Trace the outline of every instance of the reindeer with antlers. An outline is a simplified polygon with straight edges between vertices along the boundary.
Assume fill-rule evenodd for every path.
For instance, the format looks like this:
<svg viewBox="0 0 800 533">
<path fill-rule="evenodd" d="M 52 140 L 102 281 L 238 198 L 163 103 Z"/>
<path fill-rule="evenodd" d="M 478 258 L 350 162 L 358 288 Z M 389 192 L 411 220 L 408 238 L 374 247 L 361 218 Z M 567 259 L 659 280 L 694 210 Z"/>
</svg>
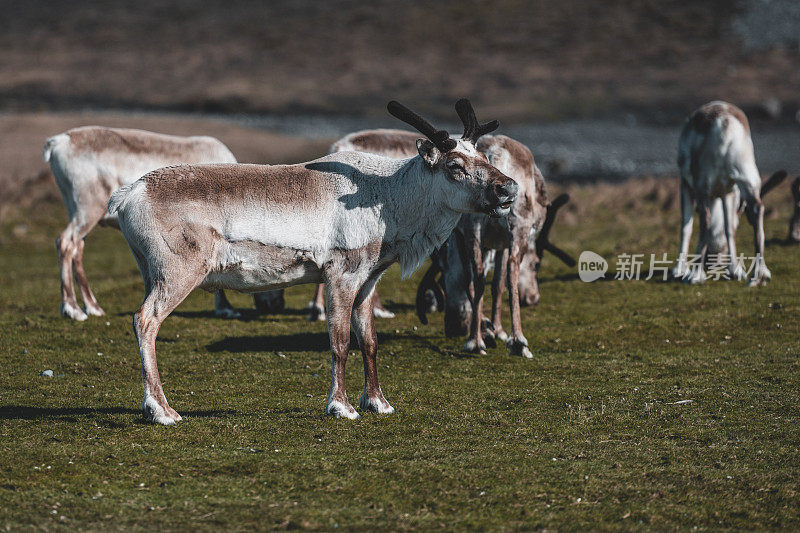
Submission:
<svg viewBox="0 0 800 533">
<path fill-rule="evenodd" d="M 418 156 L 403 161 L 356 152 L 339 152 L 311 162 L 292 165 L 183 165 L 156 170 L 113 194 L 107 210 L 119 217 L 120 227 L 136 259 L 145 284 L 145 299 L 132 321 L 142 360 L 144 399 L 141 409 L 150 421 L 170 425 L 182 420 L 164 396 L 156 362 L 155 339 L 162 322 L 195 287 L 215 290 L 224 287 L 251 293 L 305 283 L 326 282 L 328 326 L 332 355 L 332 380 L 325 412 L 335 417 L 358 418 L 358 414 L 348 401 L 344 380 L 351 325 L 361 348 L 366 380 L 359 404 L 362 409 L 382 413 L 395 411 L 384 397 L 377 376 L 377 341 L 371 295 L 380 276 L 392 264 L 399 261 L 404 278 L 410 276 L 451 233 L 463 213 L 485 213 L 499 218 L 508 215 L 519 186 L 496 168 L 476 148 L 473 134 L 456 141 L 407 108 L 394 101 L 388 104 L 389 113 L 417 129 L 427 138 L 417 140 Z M 496 120 L 485 127 L 488 132 L 498 127 Z M 459 110 L 470 104 L 458 101 Z"/>
<path fill-rule="evenodd" d="M 467 335 L 471 314 L 470 294 L 473 290 L 470 260 L 462 260 L 462 252 L 455 231 L 442 248 L 431 255 L 431 265 L 418 286 L 416 306 L 418 317 L 423 324 L 427 324 L 426 310 L 434 311 L 445 306 L 445 291 L 440 284 L 449 286 L 445 320 L 445 332 L 448 337 Z M 536 249 L 531 247 L 523 258 L 520 267 L 518 286 L 520 305 L 534 305 L 539 302 L 538 271 L 540 258 L 546 249 L 568 264 L 575 265 L 574 259 L 551 243 L 548 236 L 558 209 L 568 202 L 569 196 L 563 193 L 550 204 L 544 204 L 547 215 L 536 236 Z M 408 157 L 414 153 L 418 134 L 402 130 L 386 129 L 353 132 L 332 144 L 330 153 L 353 150 L 397 158 Z M 495 335 L 495 324 L 497 324 L 497 334 L 504 342 L 507 338 L 502 329 L 500 318 L 502 306 L 502 289 L 504 282 L 507 257 L 502 251 L 495 255 L 493 250 L 489 250 L 486 260 L 487 265 L 496 263 L 494 282 L 492 288 L 495 297 L 491 321 L 483 319 L 483 334 L 487 342 L 493 342 Z M 309 305 L 311 312 L 309 320 L 324 319 L 324 288 L 319 285 L 314 299 Z M 507 136 L 487 137 L 488 142 L 478 141 L 479 149 L 488 149 Z M 517 150 L 510 157 L 521 154 L 524 160 L 519 162 L 521 167 L 528 161 L 524 156 L 528 151 L 516 143 Z M 383 316 L 378 310 L 377 289 L 375 290 L 376 316 Z M 545 190 L 544 180 L 536 183 L 536 187 Z M 454 252 L 448 262 L 448 251 Z M 442 273 L 441 282 L 435 278 Z M 542 178 L 539 172 L 536 177 Z"/>
</svg>

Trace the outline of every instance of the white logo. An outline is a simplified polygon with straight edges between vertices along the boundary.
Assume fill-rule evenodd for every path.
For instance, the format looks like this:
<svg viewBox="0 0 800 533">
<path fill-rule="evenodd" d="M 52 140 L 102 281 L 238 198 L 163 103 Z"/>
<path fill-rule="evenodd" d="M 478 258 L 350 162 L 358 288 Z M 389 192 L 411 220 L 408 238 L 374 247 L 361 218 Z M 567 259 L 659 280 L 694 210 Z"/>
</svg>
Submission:
<svg viewBox="0 0 800 533">
<path fill-rule="evenodd" d="M 591 251 L 585 250 L 580 254 L 578 262 L 578 268 L 579 278 L 584 282 L 592 282 L 598 279 L 603 278 L 608 268 L 608 263 L 603 257 Z"/>
</svg>

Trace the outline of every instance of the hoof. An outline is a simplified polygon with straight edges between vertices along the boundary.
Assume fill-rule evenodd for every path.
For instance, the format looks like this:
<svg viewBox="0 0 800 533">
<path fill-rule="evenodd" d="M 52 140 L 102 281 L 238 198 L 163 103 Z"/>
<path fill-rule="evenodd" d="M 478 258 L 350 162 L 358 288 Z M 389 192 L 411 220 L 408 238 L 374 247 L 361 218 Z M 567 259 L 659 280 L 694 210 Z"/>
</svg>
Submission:
<svg viewBox="0 0 800 533">
<path fill-rule="evenodd" d="M 374 317 L 379 318 L 383 318 L 387 319 L 391 318 L 395 318 L 395 314 L 388 310 L 384 308 L 374 307 L 373 312 Z"/>
<path fill-rule="evenodd" d="M 165 425 L 174 425 L 182 420 L 182 417 L 173 409 L 167 405 L 163 406 L 158 403 L 154 397 L 148 395 L 143 402 L 142 407 L 143 416 L 149 421 L 156 424 Z"/>
<path fill-rule="evenodd" d="M 85 309 L 85 313 L 90 316 L 103 316 L 106 314 L 103 309 L 98 306 L 86 306 Z"/>
<path fill-rule="evenodd" d="M 688 277 L 684 278 L 684 282 L 686 282 L 692 285 L 697 285 L 705 283 L 706 279 L 706 274 L 701 268 L 697 268 L 690 273 Z"/>
<path fill-rule="evenodd" d="M 489 331 L 484 331 L 482 335 L 483 342 L 487 348 L 496 348 L 497 346 L 496 338 L 493 332 Z"/>
<path fill-rule="evenodd" d="M 60 310 L 61 315 L 68 318 L 79 321 L 83 321 L 87 320 L 88 316 L 84 311 L 77 307 L 73 305 L 62 302 Z"/>
<path fill-rule="evenodd" d="M 313 301 L 310 308 L 309 306 L 309 313 L 307 316 L 307 321 L 311 322 L 320 321 L 326 321 L 326 315 L 324 309 L 321 307 L 313 304 Z"/>
<path fill-rule="evenodd" d="M 241 317 L 241 313 L 237 312 L 234 308 L 222 308 L 220 309 L 215 309 L 214 313 L 216 317 L 224 319 L 236 319 Z"/>
<path fill-rule="evenodd" d="M 680 263 L 671 268 L 670 272 L 672 279 L 681 281 L 685 279 L 689 273 L 686 263 Z"/>
<path fill-rule="evenodd" d="M 504 330 L 500 329 L 499 331 L 495 330 L 495 335 L 496 339 L 502 342 L 507 342 L 509 338 L 507 334 Z"/>
<path fill-rule="evenodd" d="M 510 338 L 506 344 L 509 351 L 509 355 L 517 357 L 522 357 L 528 359 L 533 359 L 533 354 L 529 351 L 527 340 L 523 339 L 516 339 Z"/>
<path fill-rule="evenodd" d="M 468 339 L 464 346 L 464 350 L 470 353 L 474 353 L 482 355 L 486 355 L 486 346 L 482 339 L 478 342 L 473 339 Z"/>
<path fill-rule="evenodd" d="M 346 404 L 336 400 L 328 401 L 325 411 L 325 414 L 337 418 L 345 418 L 353 420 L 360 418 L 360 416 L 349 403 Z"/>
<path fill-rule="evenodd" d="M 395 409 L 381 396 L 370 398 L 366 394 L 362 394 L 359 401 L 360 408 L 366 411 L 382 414 L 390 414 L 395 412 Z"/>
<path fill-rule="evenodd" d="M 733 272 L 729 274 L 732 280 L 740 281 L 744 281 L 747 277 L 746 273 L 743 268 L 739 264 Z"/>
<path fill-rule="evenodd" d="M 754 275 L 748 283 L 748 287 L 753 287 L 763 285 L 771 281 L 771 273 L 768 268 L 762 267 L 760 275 Z"/>
<path fill-rule="evenodd" d="M 424 301 L 425 309 L 427 313 L 433 313 L 439 311 L 435 294 L 432 290 L 429 289 L 425 292 L 424 297 Z"/>
</svg>

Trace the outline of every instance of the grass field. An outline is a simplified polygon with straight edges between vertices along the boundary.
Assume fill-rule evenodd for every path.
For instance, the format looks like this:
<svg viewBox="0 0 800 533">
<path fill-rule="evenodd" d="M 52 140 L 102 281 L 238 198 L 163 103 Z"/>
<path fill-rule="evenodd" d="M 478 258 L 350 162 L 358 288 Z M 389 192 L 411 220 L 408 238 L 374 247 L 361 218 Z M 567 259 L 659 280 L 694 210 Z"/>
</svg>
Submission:
<svg viewBox="0 0 800 533">
<path fill-rule="evenodd" d="M 6 219 L 0 229 L 0 363 L 0 528 L 67 529 L 270 529 L 274 528 L 349 529 L 571 529 L 800 528 L 799 350 L 800 248 L 781 245 L 791 207 L 785 185 L 769 201 L 767 260 L 774 282 L 752 291 L 734 282 L 710 282 L 700 287 L 669 283 L 625 281 L 584 283 L 550 255 L 542 265 L 542 304 L 522 314 L 534 360 L 511 359 L 501 347 L 477 357 L 461 353 L 462 339 L 444 339 L 441 314 L 432 316 L 429 326 L 418 324 L 412 308 L 416 279 L 402 283 L 394 266 L 380 284 L 384 299 L 399 317 L 379 322 L 379 370 L 384 392 L 398 413 L 349 421 L 323 417 L 331 365 L 325 324 L 307 324 L 301 312 L 312 287 L 295 287 L 288 292 L 289 314 L 224 321 L 211 316 L 212 296 L 197 291 L 163 324 L 158 344 L 162 377 L 169 402 L 185 419 L 176 428 L 146 425 L 138 412 L 142 394 L 139 358 L 130 323 L 142 295 L 142 282 L 126 244 L 116 230 L 100 229 L 87 238 L 86 263 L 90 281 L 108 316 L 77 323 L 60 318 L 54 240 L 66 216 L 54 203 Z M 588 248 L 610 259 L 621 252 L 676 252 L 678 218 L 674 182 L 643 181 L 572 188 L 573 204 L 560 218 L 552 239 L 574 254 Z M 358 351 L 352 351 L 347 375 L 351 400 L 360 394 L 363 373 Z M 744 252 L 752 250 L 751 234 L 745 222 L 738 238 Z M 248 296 L 231 294 L 234 305 L 251 309 Z M 54 370 L 54 378 L 39 377 L 45 368 Z"/>
</svg>

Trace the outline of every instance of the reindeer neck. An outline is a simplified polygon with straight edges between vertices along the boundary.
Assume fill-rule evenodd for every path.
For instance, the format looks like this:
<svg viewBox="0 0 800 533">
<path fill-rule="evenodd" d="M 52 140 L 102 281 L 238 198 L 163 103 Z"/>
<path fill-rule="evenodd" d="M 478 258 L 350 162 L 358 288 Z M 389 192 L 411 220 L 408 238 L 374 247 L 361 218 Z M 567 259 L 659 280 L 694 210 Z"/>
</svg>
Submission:
<svg viewBox="0 0 800 533">
<path fill-rule="evenodd" d="M 408 161 L 396 175 L 396 184 L 401 191 L 393 208 L 395 221 L 393 234 L 387 231 L 387 240 L 392 241 L 396 260 L 400 263 L 402 279 L 407 279 L 419 268 L 427 257 L 449 237 L 459 220 L 461 214 L 449 208 L 445 202 L 445 193 L 441 186 L 442 176 L 437 176 L 428 168 L 419 156 Z"/>
</svg>

